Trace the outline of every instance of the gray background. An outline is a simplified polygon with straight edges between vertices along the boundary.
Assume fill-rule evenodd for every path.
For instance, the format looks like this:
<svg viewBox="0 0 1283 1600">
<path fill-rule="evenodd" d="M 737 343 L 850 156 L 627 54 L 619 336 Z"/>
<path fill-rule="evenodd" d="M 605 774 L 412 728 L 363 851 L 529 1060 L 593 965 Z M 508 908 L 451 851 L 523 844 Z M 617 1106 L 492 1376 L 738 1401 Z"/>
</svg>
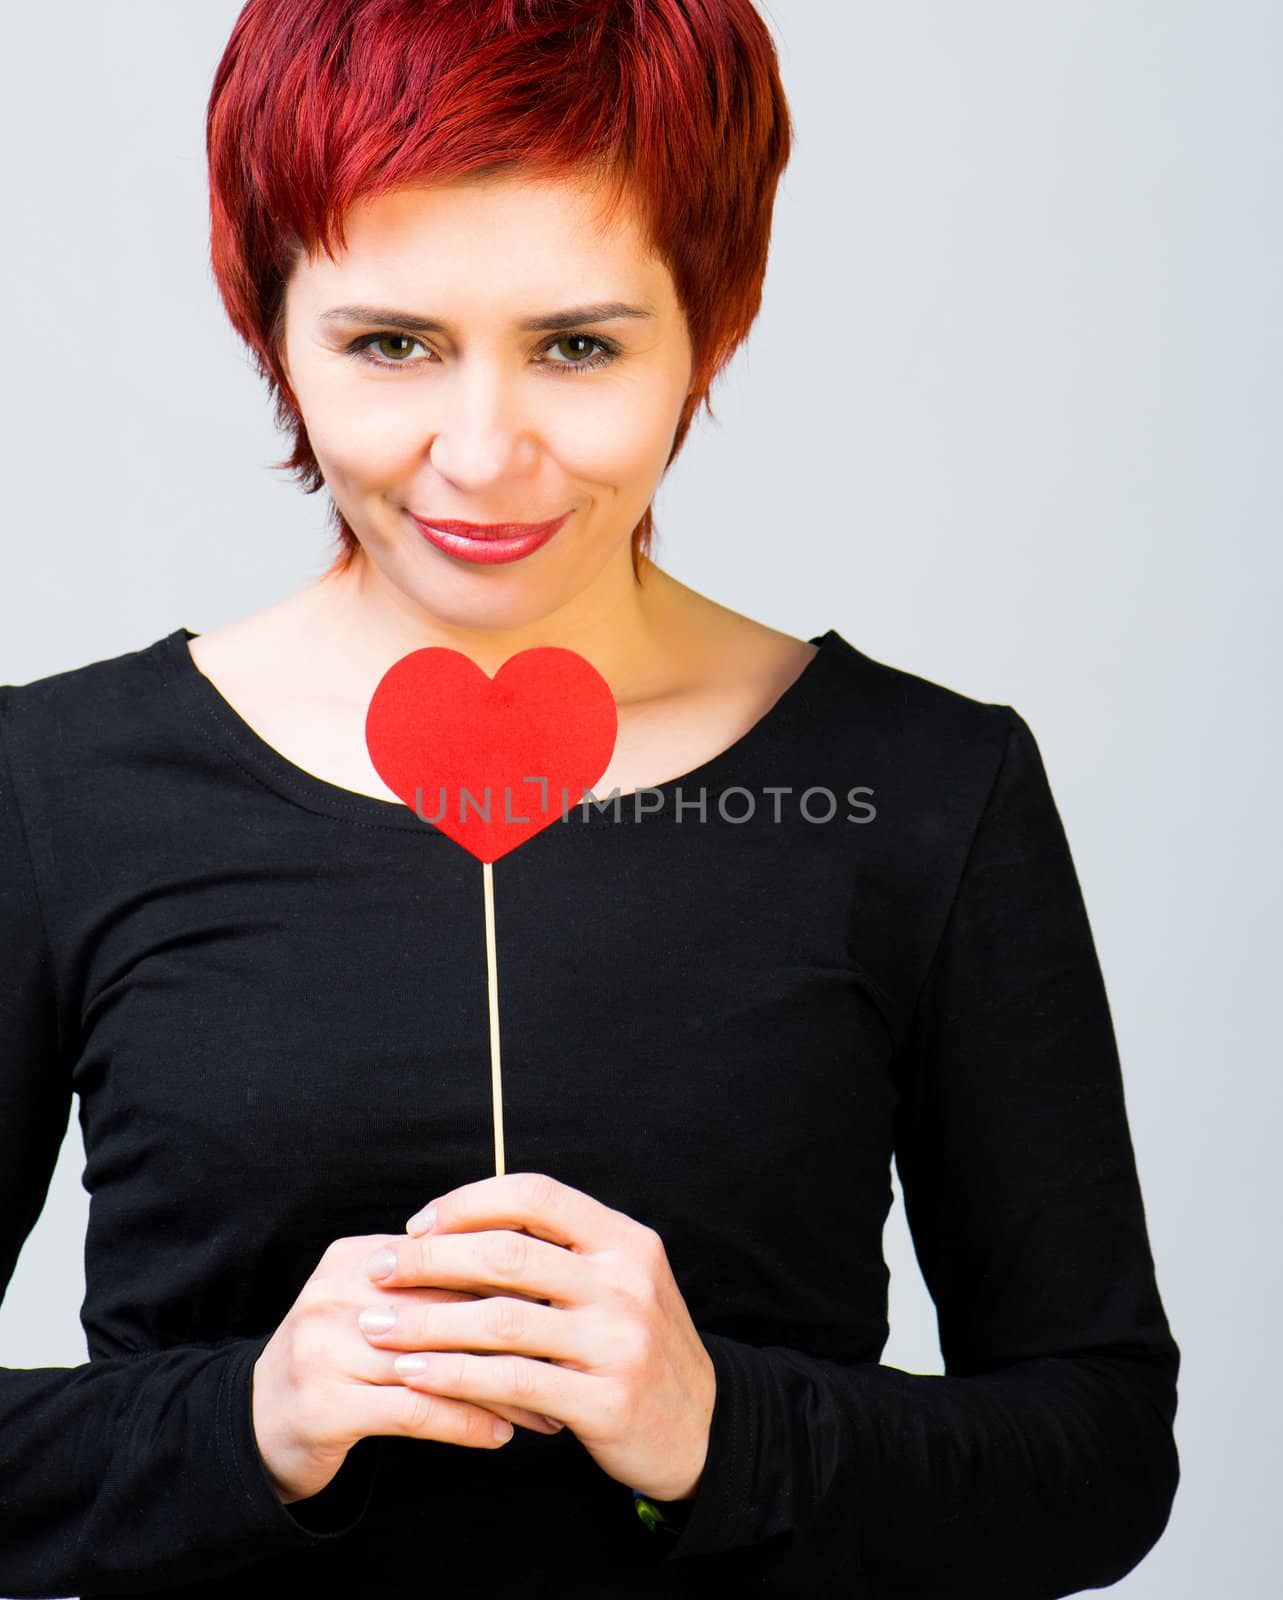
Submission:
<svg viewBox="0 0 1283 1600">
<path fill-rule="evenodd" d="M 776 0 L 768 7 L 799 136 L 780 198 L 762 318 L 657 497 L 658 557 L 677 577 L 741 611 L 805 638 L 832 626 L 868 654 L 976 697 L 1015 704 L 1037 735 L 1076 857 L 1111 997 L 1159 1284 L 1184 1358 L 1177 1430 L 1184 1475 L 1167 1534 L 1118 1591 L 1135 1598 L 1274 1595 L 1280 1439 L 1276 1378 L 1279 1097 L 1267 1022 L 1278 942 L 1279 860 L 1276 839 L 1280 471 L 1282 8 L 1265 0 L 967 0 Z M 208 268 L 202 109 L 239 0 L 80 0 L 52 8 L 8 7 L 0 100 L 7 243 L 3 256 L 5 577 L 0 603 L 0 682 L 19 682 L 140 647 L 181 625 L 211 629 L 304 585 L 326 564 L 322 496 L 307 498 L 266 465 L 284 452 L 257 380 L 224 320 Z M 0 1357 L 12 1367 L 82 1362 L 83 1153 L 75 1115 L 47 1201 L 0 1312 Z M 911 1371 L 941 1371 L 932 1307 L 917 1272 L 897 1190 L 886 1242 L 894 1329 L 883 1360 Z"/>
</svg>

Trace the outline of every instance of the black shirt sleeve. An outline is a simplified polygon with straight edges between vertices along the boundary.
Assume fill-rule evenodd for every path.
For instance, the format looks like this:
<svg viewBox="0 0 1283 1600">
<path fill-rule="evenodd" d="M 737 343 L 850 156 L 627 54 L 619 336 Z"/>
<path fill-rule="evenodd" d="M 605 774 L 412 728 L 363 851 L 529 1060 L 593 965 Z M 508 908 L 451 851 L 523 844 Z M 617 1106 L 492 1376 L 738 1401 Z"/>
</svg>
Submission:
<svg viewBox="0 0 1283 1600">
<path fill-rule="evenodd" d="M 356 1449 L 323 1493 L 288 1508 L 280 1503 L 256 1447 L 250 1406 L 253 1364 L 270 1334 L 99 1360 L 70 1368 L 0 1369 L 0 1592 L 12 1596 L 63 1595 L 124 1585 L 193 1581 L 241 1568 L 260 1555 L 302 1548 L 343 1533 L 363 1515 L 373 1481 Z M 8 1286 L 19 1252 L 41 1212 L 68 1122 L 72 1095 L 59 1023 L 55 975 L 21 817 L 4 746 L 5 689 L 0 687 L 0 1130 L 0 1294 Z"/>
<path fill-rule="evenodd" d="M 669 1561 L 741 1547 L 797 1532 L 840 1552 L 835 1570 L 867 1573 L 883 1595 L 1058 1597 L 1114 1583 L 1137 1565 L 1166 1527 L 1180 1472 L 1173 1433 L 1179 1360 L 1157 1289 L 1106 992 L 1068 843 L 1031 730 L 1011 707 L 1006 745 L 920 993 L 899 1076 L 895 1155 L 917 1258 L 936 1306 L 945 1374 L 916 1374 L 871 1362 L 847 1366 L 778 1346 L 757 1347 L 715 1334 L 704 1335 L 718 1380 L 706 1469 Z"/>
</svg>

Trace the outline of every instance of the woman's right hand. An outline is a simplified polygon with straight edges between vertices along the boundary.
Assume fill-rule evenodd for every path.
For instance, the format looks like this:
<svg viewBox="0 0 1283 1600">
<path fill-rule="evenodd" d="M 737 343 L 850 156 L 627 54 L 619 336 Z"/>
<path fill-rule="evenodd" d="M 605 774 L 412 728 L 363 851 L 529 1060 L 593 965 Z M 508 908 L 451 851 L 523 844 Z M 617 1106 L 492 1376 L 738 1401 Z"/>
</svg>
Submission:
<svg viewBox="0 0 1283 1600">
<path fill-rule="evenodd" d="M 402 1386 L 394 1367 L 395 1352 L 378 1350 L 368 1342 L 356 1320 L 360 1312 L 381 1298 L 362 1265 L 372 1249 L 386 1242 L 386 1236 L 354 1236 L 334 1240 L 253 1366 L 252 1417 L 260 1454 L 283 1504 L 314 1496 L 334 1478 L 356 1440 L 371 1435 L 399 1435 L 489 1449 L 502 1447 L 494 1431 L 498 1417 L 543 1433 L 560 1431 L 540 1414 L 515 1408 L 487 1407 Z M 480 1298 L 454 1289 L 401 1289 L 394 1292 L 432 1303 Z"/>
</svg>

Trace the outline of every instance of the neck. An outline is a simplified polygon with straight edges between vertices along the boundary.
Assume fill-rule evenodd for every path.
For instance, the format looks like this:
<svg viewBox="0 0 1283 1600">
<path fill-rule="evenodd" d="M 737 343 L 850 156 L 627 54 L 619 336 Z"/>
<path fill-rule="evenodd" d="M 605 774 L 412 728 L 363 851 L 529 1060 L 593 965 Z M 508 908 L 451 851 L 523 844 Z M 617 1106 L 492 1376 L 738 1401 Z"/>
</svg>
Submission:
<svg viewBox="0 0 1283 1600">
<path fill-rule="evenodd" d="M 554 610 L 525 621 L 505 617 L 490 624 L 428 610 L 385 576 L 361 549 L 343 572 L 326 574 L 296 596 L 299 624 L 313 653 L 323 642 L 326 661 L 340 682 L 356 686 L 373 685 L 398 658 L 416 649 L 439 645 L 462 652 L 491 677 L 518 651 L 548 645 L 572 649 L 586 658 L 605 678 L 618 702 L 645 699 L 665 691 L 697 625 L 698 597 L 652 562 L 643 565 L 643 582 L 634 577 L 629 549 L 625 546 L 588 587 Z"/>
</svg>

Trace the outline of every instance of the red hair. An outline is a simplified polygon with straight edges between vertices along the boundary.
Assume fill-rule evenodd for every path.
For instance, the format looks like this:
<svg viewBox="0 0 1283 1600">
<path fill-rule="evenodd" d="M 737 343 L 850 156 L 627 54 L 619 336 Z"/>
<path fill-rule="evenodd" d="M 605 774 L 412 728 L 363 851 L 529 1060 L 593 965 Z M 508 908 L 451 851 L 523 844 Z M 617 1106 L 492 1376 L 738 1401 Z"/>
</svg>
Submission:
<svg viewBox="0 0 1283 1600">
<path fill-rule="evenodd" d="M 792 129 L 772 38 L 750 0 L 249 0 L 239 16 L 215 73 L 207 113 L 212 269 L 225 309 L 275 399 L 278 425 L 293 435 L 293 452 L 274 467 L 291 471 L 309 494 L 324 482 L 280 358 L 286 284 L 300 255 L 346 246 L 343 217 L 353 202 L 408 185 L 501 175 L 593 178 L 601 184 L 605 224 L 627 206 L 672 276 L 693 351 L 692 388 L 684 404 L 667 465 L 675 458 L 714 380 L 746 337 L 760 305 L 776 186 L 789 157 Z M 331 520 L 340 544 L 330 572 L 345 570 L 359 547 L 356 535 L 331 498 Z M 634 575 L 640 581 L 654 528 L 649 506 L 631 536 Z"/>
</svg>

